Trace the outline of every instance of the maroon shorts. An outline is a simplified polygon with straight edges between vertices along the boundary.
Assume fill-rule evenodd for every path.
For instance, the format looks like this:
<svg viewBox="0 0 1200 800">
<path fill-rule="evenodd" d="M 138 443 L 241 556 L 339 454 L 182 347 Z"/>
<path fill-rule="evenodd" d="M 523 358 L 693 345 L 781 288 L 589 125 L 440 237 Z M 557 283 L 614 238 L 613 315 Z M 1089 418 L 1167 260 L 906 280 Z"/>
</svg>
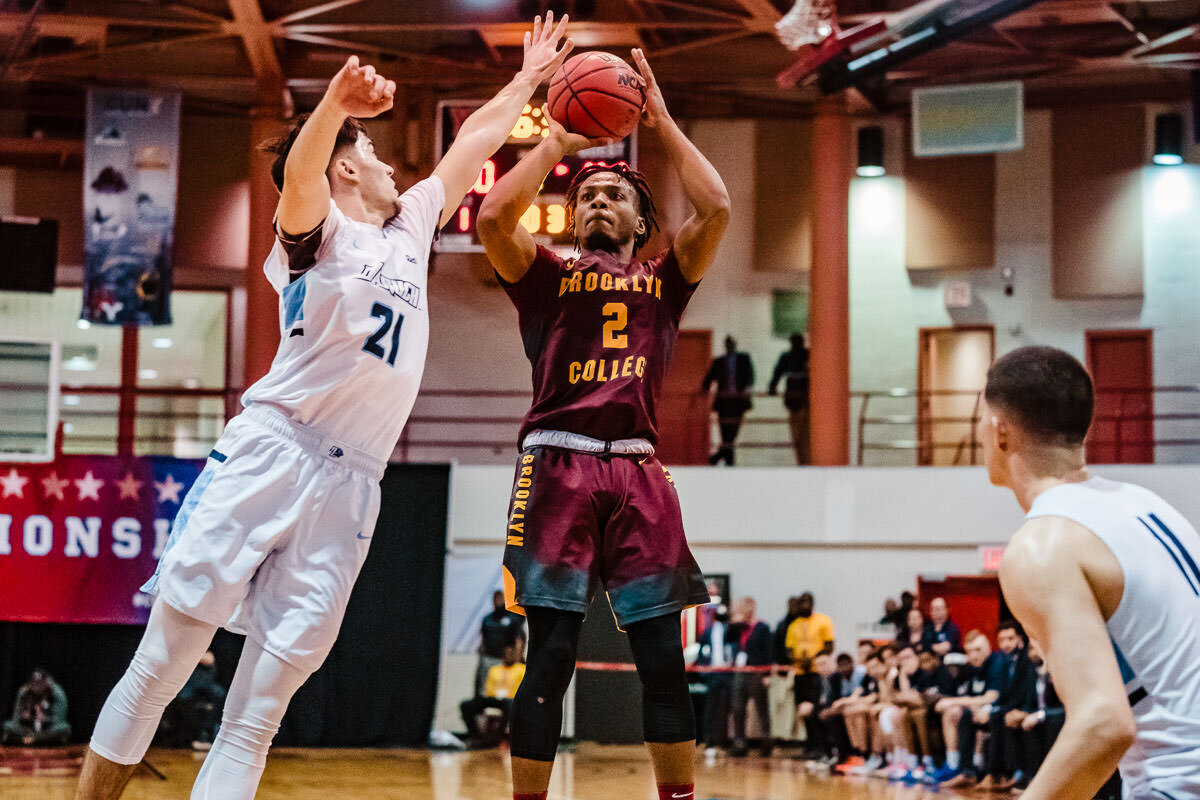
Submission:
<svg viewBox="0 0 1200 800">
<path fill-rule="evenodd" d="M 528 605 L 584 613 L 597 586 L 604 586 L 618 624 L 622 626 L 709 602 L 705 581 L 686 543 L 677 494 L 670 474 L 654 456 L 593 454 L 546 446 L 528 447 L 519 457 L 509 511 L 504 573 L 508 609 L 519 612 Z"/>
</svg>

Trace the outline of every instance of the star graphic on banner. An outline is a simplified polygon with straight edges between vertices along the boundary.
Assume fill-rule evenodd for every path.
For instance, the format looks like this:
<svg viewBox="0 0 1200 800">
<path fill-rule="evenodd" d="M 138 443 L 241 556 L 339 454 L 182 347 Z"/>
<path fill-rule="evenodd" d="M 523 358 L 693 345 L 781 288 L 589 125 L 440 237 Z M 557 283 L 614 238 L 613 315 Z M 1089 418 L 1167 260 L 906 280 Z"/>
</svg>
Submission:
<svg viewBox="0 0 1200 800">
<path fill-rule="evenodd" d="M 41 480 L 45 493 L 45 498 L 56 497 L 60 500 L 65 500 L 64 491 L 70 484 L 69 480 L 60 479 L 57 475 L 57 472 L 52 472 L 50 476 Z"/>
<path fill-rule="evenodd" d="M 138 500 L 140 489 L 145 483 L 135 479 L 131 472 L 127 472 L 126 476 L 122 480 L 115 482 L 119 489 L 120 495 L 119 499 L 127 499 Z"/>
<path fill-rule="evenodd" d="M 95 477 L 90 469 L 83 479 L 77 479 L 73 481 L 79 492 L 79 501 L 89 498 L 99 501 L 99 490 L 106 482 Z"/>
<path fill-rule="evenodd" d="M 184 488 L 184 484 L 175 481 L 172 475 L 168 474 L 164 482 L 155 481 L 154 485 L 158 493 L 158 502 L 165 502 L 169 501 L 178 504 L 180 503 L 179 494 L 180 489 Z"/>
<path fill-rule="evenodd" d="M 19 475 L 15 468 L 11 468 L 7 476 L 0 476 L 0 483 L 3 487 L 3 497 L 7 497 L 14 495 L 19 498 L 23 498 L 23 487 L 31 479 Z"/>
</svg>

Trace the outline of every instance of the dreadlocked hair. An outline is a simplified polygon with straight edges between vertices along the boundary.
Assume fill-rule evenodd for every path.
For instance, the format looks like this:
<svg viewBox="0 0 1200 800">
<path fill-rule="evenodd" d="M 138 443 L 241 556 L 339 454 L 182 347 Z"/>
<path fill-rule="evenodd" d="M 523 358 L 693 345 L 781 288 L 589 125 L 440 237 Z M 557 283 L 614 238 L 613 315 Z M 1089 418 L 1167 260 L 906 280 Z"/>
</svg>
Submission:
<svg viewBox="0 0 1200 800">
<path fill-rule="evenodd" d="M 297 118 L 292 128 L 283 136 L 264 141 L 257 147 L 261 151 L 274 154 L 270 174 L 277 191 L 282 191 L 285 165 L 289 153 L 301 129 L 311 115 L 305 112 Z M 352 117 L 347 117 L 340 127 L 336 137 L 333 152 L 334 157 L 343 148 L 354 147 L 360 133 L 365 133 L 366 129 L 360 121 Z"/>
<path fill-rule="evenodd" d="M 638 199 L 638 213 L 646 222 L 644 233 L 635 234 L 634 245 L 634 252 L 640 249 L 649 239 L 653 230 L 657 230 L 656 211 L 652 193 L 647 180 L 643 174 L 623 161 L 607 164 L 600 162 L 586 164 L 572 181 L 567 191 L 566 202 L 567 228 L 575 239 L 576 247 L 580 243 L 575 233 L 575 208 L 580 187 L 585 180 L 592 175 L 603 172 L 614 173 L 629 183 L 634 189 Z"/>
</svg>

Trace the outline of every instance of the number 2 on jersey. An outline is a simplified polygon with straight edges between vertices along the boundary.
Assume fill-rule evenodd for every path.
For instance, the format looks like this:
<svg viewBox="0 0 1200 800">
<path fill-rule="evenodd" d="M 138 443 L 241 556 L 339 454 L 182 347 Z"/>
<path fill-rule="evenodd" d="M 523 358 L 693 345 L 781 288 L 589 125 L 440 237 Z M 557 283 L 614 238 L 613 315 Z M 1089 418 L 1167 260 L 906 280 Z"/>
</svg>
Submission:
<svg viewBox="0 0 1200 800">
<path fill-rule="evenodd" d="M 628 309 L 624 303 L 616 302 L 609 302 L 602 307 L 602 316 L 607 320 L 603 326 L 602 346 L 606 348 L 622 349 L 628 347 L 628 338 L 626 334 L 621 332 L 626 328 L 628 321 Z"/>
<path fill-rule="evenodd" d="M 380 326 L 364 343 L 362 350 L 382 360 L 386 359 L 389 366 L 394 366 L 398 351 L 398 346 L 401 328 L 404 320 L 404 316 L 395 314 L 392 308 L 380 302 L 376 302 L 371 309 L 371 316 L 382 319 Z M 390 351 L 385 354 L 384 348 L 380 343 L 388 333 L 390 329 L 391 334 L 390 339 Z"/>
</svg>

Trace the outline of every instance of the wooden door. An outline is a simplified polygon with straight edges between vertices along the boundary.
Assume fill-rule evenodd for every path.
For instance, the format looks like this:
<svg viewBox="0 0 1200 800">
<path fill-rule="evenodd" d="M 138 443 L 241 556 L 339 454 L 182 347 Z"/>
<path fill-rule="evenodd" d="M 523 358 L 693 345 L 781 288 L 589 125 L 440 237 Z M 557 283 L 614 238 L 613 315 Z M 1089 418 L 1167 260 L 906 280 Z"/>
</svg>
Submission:
<svg viewBox="0 0 1200 800">
<path fill-rule="evenodd" d="M 1120 330 L 1116 331 L 1086 331 L 1087 364 L 1095 386 L 1096 399 L 1093 423 L 1088 436 L 1087 459 L 1090 463 L 1154 463 L 1154 420 L 1152 331 L 1148 330 Z"/>
<path fill-rule="evenodd" d="M 659 439 L 656 455 L 666 465 L 695 465 L 707 463 L 710 445 L 709 401 L 700 391 L 701 382 L 711 362 L 712 330 L 681 330 L 678 335 L 657 407 Z"/>
<path fill-rule="evenodd" d="M 924 328 L 919 331 L 918 396 L 918 463 L 922 465 L 964 465 L 978 463 L 974 418 L 977 411 L 978 394 L 985 387 L 987 371 L 994 357 L 994 327 L 989 326 L 958 326 L 951 328 Z"/>
</svg>

